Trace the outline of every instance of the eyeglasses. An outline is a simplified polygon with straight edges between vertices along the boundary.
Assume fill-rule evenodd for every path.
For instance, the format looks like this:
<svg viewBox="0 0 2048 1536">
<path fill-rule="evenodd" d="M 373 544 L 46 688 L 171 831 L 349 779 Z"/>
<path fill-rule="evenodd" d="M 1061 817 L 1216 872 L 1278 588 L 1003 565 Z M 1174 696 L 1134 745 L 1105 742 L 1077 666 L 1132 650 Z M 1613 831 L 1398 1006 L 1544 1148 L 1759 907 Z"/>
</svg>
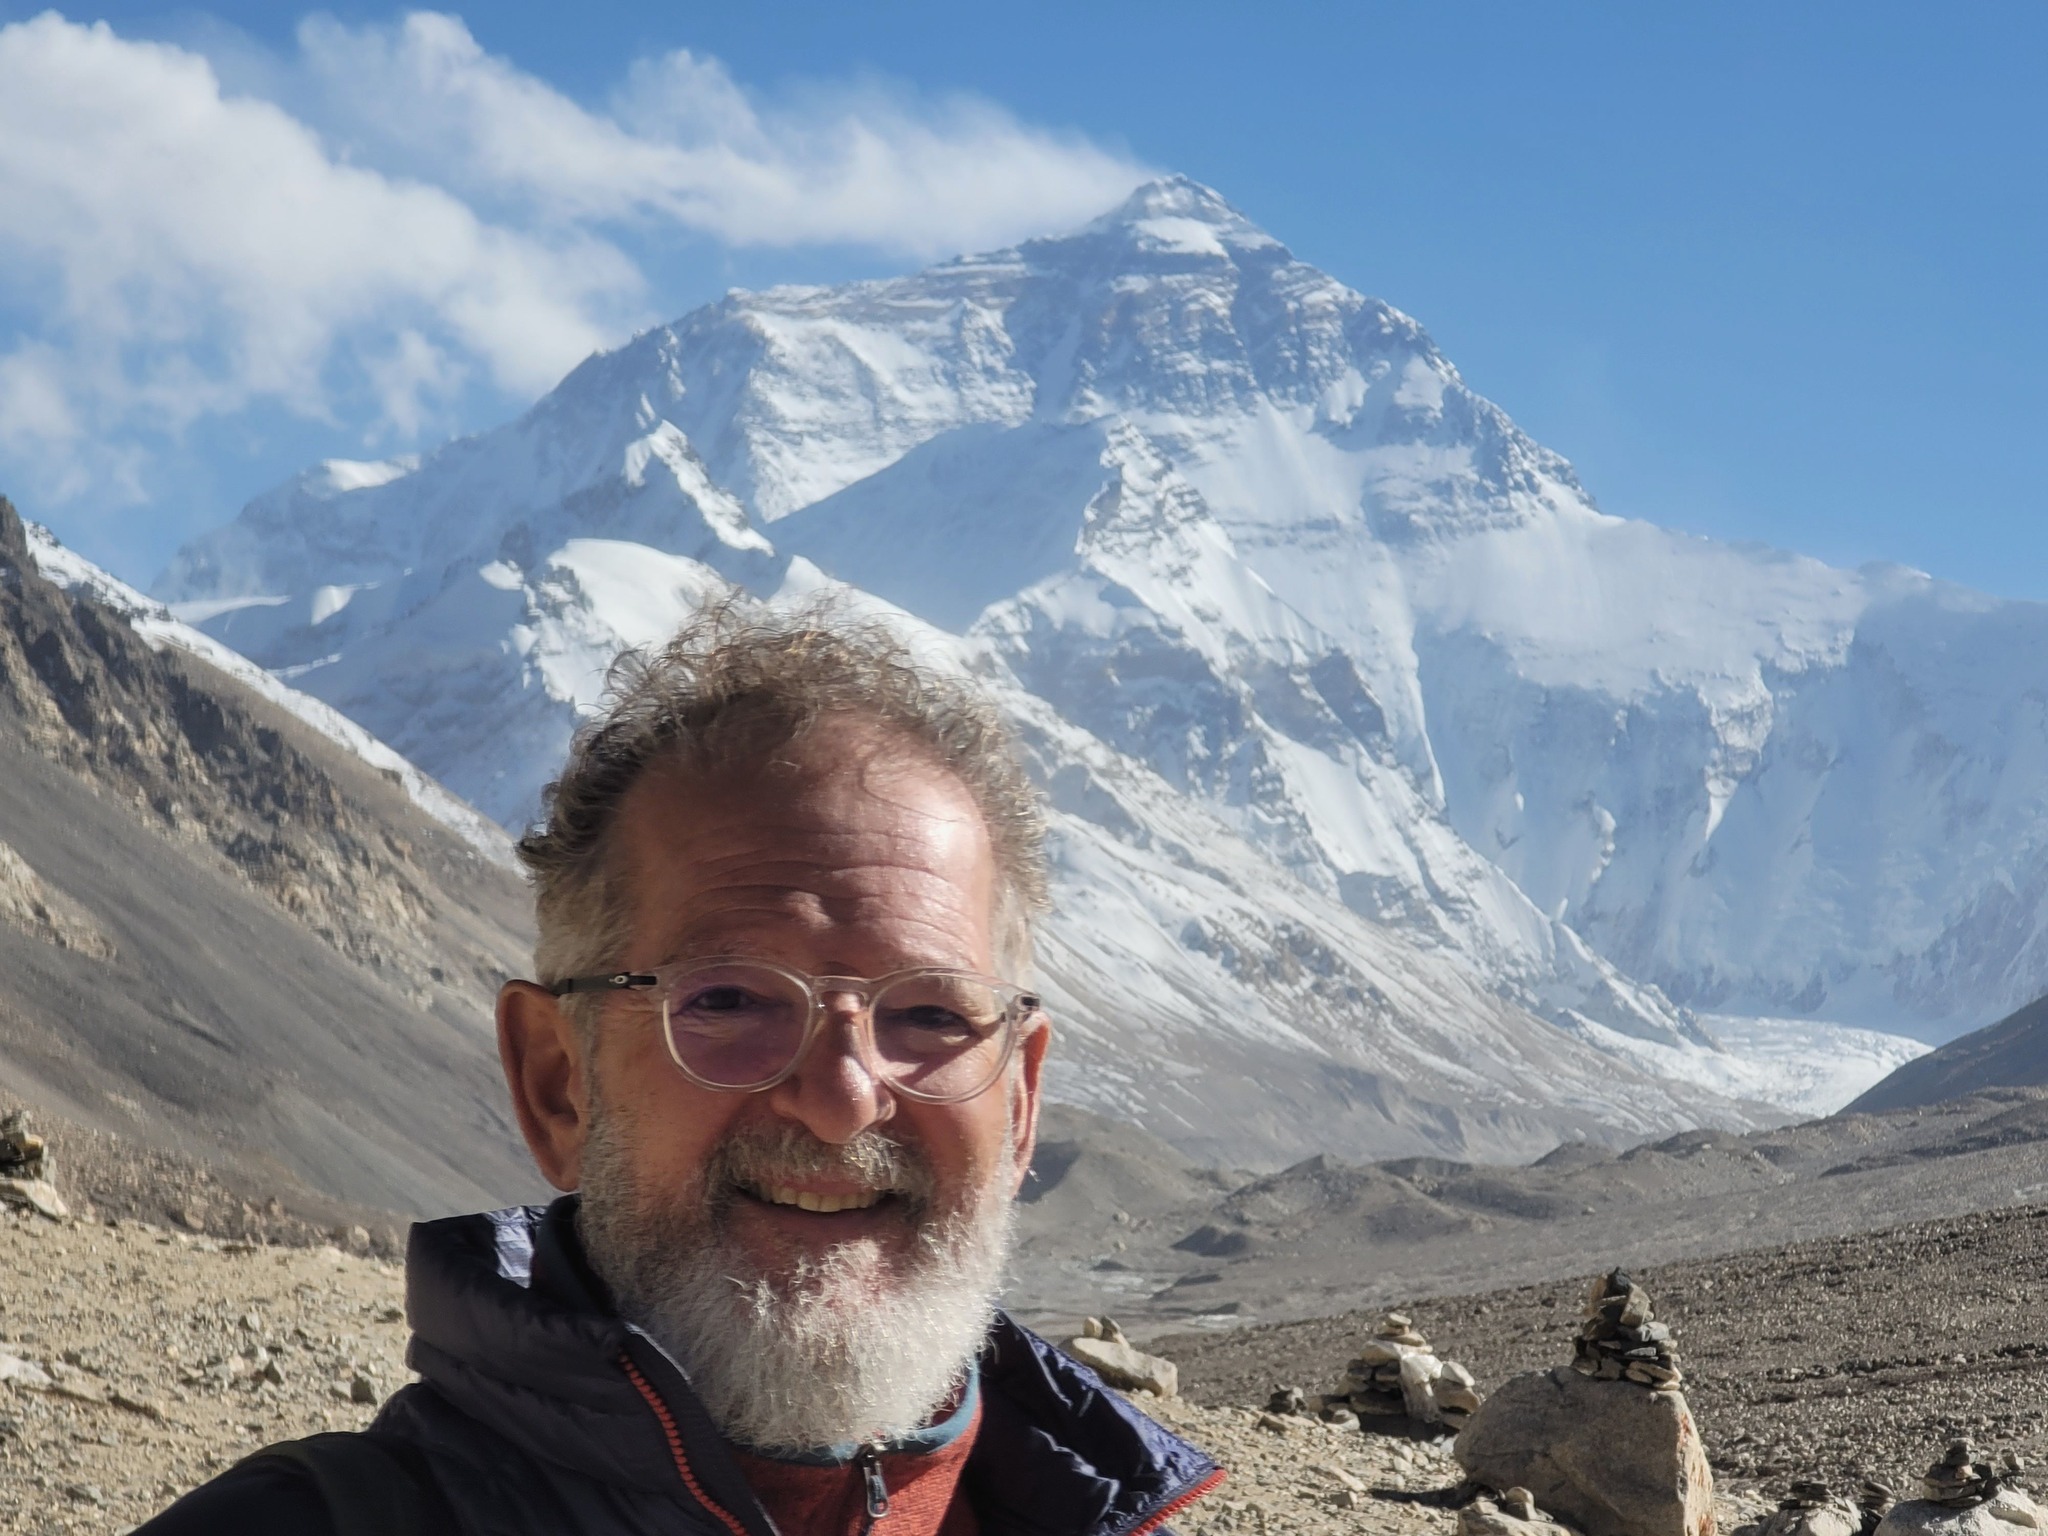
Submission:
<svg viewBox="0 0 2048 1536">
<path fill-rule="evenodd" d="M 865 1066 L 894 1092 L 932 1104 L 971 1099 L 989 1087 L 1004 1070 L 1029 1019 L 1043 1008 L 1039 996 L 996 978 L 945 968 L 913 968 L 874 978 L 811 976 L 765 961 L 718 957 L 640 972 L 573 978 L 554 983 L 553 994 L 651 991 L 657 995 L 668 1052 L 685 1077 L 709 1090 L 763 1092 L 791 1076 L 820 1030 L 827 996 L 849 994 L 863 1002 Z"/>
</svg>

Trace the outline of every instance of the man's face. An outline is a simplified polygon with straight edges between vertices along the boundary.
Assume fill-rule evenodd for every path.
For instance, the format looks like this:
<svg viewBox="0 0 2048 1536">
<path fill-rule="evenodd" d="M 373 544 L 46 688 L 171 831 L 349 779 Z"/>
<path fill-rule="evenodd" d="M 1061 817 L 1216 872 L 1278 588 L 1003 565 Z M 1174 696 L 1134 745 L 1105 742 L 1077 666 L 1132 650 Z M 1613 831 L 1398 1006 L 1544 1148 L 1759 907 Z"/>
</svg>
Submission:
<svg viewBox="0 0 2048 1536">
<path fill-rule="evenodd" d="M 869 727 L 846 725 L 815 738 L 774 766 L 706 785 L 657 768 L 628 794 L 614 838 L 631 894 L 631 945 L 622 962 L 635 970 L 711 955 L 759 957 L 808 974 L 875 976 L 921 964 L 994 972 L 994 862 L 983 818 L 959 779 Z M 893 1095 L 870 1077 L 856 1050 L 858 1001 L 835 994 L 820 1033 L 796 1073 L 761 1093 L 716 1092 L 690 1083 L 670 1062 L 652 1011 L 614 1006 L 597 1032 L 594 1064 L 607 1106 L 638 1128 L 637 1174 L 655 1188 L 688 1189 L 729 1138 L 803 1133 L 841 1147 L 871 1129 L 906 1147 L 930 1172 L 934 1206 L 949 1210 L 997 1182 L 1013 1195 L 1018 1174 L 1007 1147 L 1027 1126 L 1036 1078 L 958 1104 L 932 1105 Z M 870 1208 L 817 1213 L 772 1198 L 811 1194 L 831 1203 L 866 1194 L 849 1175 L 813 1172 L 778 1181 L 776 1190 L 731 1190 L 730 1230 L 764 1273 L 772 1273 L 854 1238 L 901 1241 L 905 1202 L 889 1197 Z"/>
<path fill-rule="evenodd" d="M 799 1374 L 822 1375 L 869 1346 L 882 1362 L 919 1341 L 871 1337 L 887 1313 L 911 1319 L 965 1306 L 955 1291 L 979 1291 L 955 1332 L 983 1324 L 1008 1207 L 1029 1157 L 1047 1026 L 1036 1020 L 1009 1071 L 976 1099 L 939 1106 L 897 1096 L 870 1075 L 858 1046 L 858 1001 L 834 994 L 818 1033 L 792 1076 L 762 1093 L 715 1092 L 688 1081 L 668 1057 L 657 1012 L 628 997 L 609 999 L 586 1061 L 566 1086 L 552 1165 L 530 1105 L 521 1114 L 544 1168 L 558 1183 L 583 1185 L 585 1241 L 607 1281 L 690 1337 L 676 1340 L 701 1384 L 718 1373 L 719 1334 L 742 1356 L 811 1330 L 810 1359 L 785 1362 Z M 629 891 L 631 941 L 618 963 L 634 971 L 712 956 L 755 956 L 810 975 L 875 976 L 926 964 L 994 973 L 994 864 L 985 824 L 958 778 L 871 726 L 844 724 L 823 729 L 767 767 L 706 782 L 658 767 L 638 782 L 622 806 L 612 842 Z M 853 1399 L 888 1390 L 851 1380 L 839 1412 L 862 1412 Z M 755 1424 L 756 1437 L 794 1434 L 783 1417 Z M 793 1419 L 815 1439 L 833 1416 Z M 871 1200 L 879 1185 L 889 1192 L 857 1209 L 804 1210 Z"/>
</svg>

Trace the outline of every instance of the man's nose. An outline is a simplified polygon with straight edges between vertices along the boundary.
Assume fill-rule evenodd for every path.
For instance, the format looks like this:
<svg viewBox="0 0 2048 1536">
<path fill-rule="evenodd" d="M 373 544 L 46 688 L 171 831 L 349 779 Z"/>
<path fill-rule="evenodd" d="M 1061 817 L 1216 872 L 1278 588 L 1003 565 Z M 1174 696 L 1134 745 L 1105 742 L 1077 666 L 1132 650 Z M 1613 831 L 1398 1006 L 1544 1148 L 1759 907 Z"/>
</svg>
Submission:
<svg viewBox="0 0 2048 1536">
<path fill-rule="evenodd" d="M 851 993 L 835 993 L 823 999 L 824 1016 L 797 1070 L 769 1093 L 775 1111 L 801 1123 L 822 1141 L 844 1145 L 860 1132 L 891 1118 L 895 1111 L 894 1097 L 876 1076 L 865 1041 L 865 1000 Z"/>
</svg>

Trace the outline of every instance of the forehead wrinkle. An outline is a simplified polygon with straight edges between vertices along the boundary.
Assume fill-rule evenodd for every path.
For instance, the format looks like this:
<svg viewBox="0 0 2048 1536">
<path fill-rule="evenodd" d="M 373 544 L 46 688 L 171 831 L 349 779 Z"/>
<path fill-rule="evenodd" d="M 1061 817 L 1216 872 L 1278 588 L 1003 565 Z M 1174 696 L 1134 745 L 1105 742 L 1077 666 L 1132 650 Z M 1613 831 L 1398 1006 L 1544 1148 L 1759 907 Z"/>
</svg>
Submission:
<svg viewBox="0 0 2048 1536">
<path fill-rule="evenodd" d="M 635 787 L 630 846 L 640 942 L 669 956 L 754 951 L 768 959 L 794 939 L 818 958 L 840 950 L 903 964 L 979 964 L 989 944 L 995 877 L 990 840 L 978 807 L 951 772 L 915 758 L 889 765 L 864 752 L 848 762 L 789 764 L 790 773 L 696 775 L 658 770 Z"/>
<path fill-rule="evenodd" d="M 679 915 L 668 933 L 670 947 L 681 952 L 711 940 L 720 945 L 786 937 L 793 926 L 824 942 L 838 932 L 854 932 L 885 940 L 887 947 L 907 956 L 906 963 L 956 963 L 972 942 L 972 912 L 951 895 L 921 911 L 906 912 L 890 904 L 887 892 L 852 892 L 830 897 L 781 887 L 735 888 L 730 897 Z"/>
</svg>

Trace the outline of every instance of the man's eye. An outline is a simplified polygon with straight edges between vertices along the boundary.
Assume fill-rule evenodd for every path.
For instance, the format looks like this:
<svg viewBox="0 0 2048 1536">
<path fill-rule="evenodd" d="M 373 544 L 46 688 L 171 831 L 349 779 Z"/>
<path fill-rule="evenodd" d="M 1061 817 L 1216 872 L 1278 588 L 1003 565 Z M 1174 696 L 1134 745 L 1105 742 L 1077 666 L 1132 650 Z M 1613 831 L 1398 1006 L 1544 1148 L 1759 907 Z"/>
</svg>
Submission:
<svg viewBox="0 0 2048 1536">
<path fill-rule="evenodd" d="M 982 1027 L 967 1017 L 951 1009 L 933 1005 L 900 1008 L 891 1010 L 886 1021 L 890 1025 L 920 1032 L 939 1034 L 963 1034 L 980 1032 Z"/>
<path fill-rule="evenodd" d="M 759 1007 L 761 1000 L 740 988 L 727 986 L 701 990 L 687 997 L 681 1005 L 686 1012 L 718 1013 L 734 1012 Z"/>
</svg>

